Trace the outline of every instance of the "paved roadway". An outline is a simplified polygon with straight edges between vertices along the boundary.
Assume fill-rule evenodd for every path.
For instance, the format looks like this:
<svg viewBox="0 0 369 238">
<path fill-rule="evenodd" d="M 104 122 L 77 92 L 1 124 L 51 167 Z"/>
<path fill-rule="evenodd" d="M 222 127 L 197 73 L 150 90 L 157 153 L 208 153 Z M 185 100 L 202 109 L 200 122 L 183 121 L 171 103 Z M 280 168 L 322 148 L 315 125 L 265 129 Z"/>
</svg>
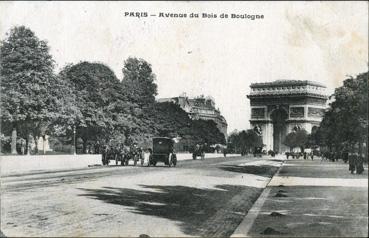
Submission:
<svg viewBox="0 0 369 238">
<path fill-rule="evenodd" d="M 6 236 L 116 236 L 138 236 L 142 235 L 157 236 L 229 236 L 237 227 L 281 163 L 268 157 L 263 158 L 239 157 L 229 157 L 180 162 L 175 169 L 162 166 L 152 167 L 131 166 L 125 167 L 114 166 L 106 167 L 88 168 L 80 170 L 48 173 L 29 174 L 1 177 L 1 231 Z"/>
</svg>

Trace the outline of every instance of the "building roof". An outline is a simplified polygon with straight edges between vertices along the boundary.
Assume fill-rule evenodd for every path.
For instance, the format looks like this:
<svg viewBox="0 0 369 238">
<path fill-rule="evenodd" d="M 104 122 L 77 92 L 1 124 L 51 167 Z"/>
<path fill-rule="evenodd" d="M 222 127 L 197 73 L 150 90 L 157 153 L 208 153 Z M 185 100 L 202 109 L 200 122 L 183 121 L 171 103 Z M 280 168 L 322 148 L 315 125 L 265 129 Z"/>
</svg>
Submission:
<svg viewBox="0 0 369 238">
<path fill-rule="evenodd" d="M 224 124 L 227 125 L 227 123 L 225 119 L 221 114 L 219 110 L 215 106 L 215 101 L 213 97 L 209 96 L 206 97 L 202 95 L 199 96 L 194 98 L 190 98 L 185 95 L 181 95 L 177 97 L 167 98 L 159 98 L 155 100 L 160 103 L 165 102 L 173 102 L 177 104 L 183 109 L 189 114 L 196 117 L 199 117 L 199 119 L 206 119 L 204 118 L 218 120 Z M 213 114 L 209 114 L 205 112 L 200 111 L 202 110 L 211 111 L 215 113 Z M 184 109 L 186 107 L 188 107 L 188 109 Z"/>
<path fill-rule="evenodd" d="M 249 86 L 252 88 L 263 88 L 267 87 L 284 86 L 303 86 L 308 85 L 321 87 L 326 88 L 326 86 L 318 82 L 305 80 L 275 80 L 277 81 L 270 82 L 258 83 L 254 83 Z"/>
<path fill-rule="evenodd" d="M 262 83 L 255 83 L 250 85 L 251 91 L 249 95 L 246 96 L 249 98 L 261 98 L 259 97 L 267 98 L 282 97 L 280 96 L 287 97 L 298 97 L 302 96 L 307 97 L 312 97 L 316 98 L 327 99 L 326 90 L 326 86 L 320 83 L 311 81 L 291 80 L 275 80 L 277 81 Z"/>
</svg>

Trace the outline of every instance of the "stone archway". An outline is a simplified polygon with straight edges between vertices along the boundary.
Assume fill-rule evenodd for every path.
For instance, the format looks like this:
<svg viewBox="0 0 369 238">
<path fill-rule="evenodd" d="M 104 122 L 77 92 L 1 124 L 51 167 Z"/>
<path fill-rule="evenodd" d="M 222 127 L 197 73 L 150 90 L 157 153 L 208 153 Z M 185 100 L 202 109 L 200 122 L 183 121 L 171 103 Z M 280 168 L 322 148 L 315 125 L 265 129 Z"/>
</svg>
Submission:
<svg viewBox="0 0 369 238">
<path fill-rule="evenodd" d="M 282 108 L 277 108 L 279 109 L 275 109 L 270 115 L 271 120 L 272 118 L 273 128 L 273 150 L 279 152 L 279 153 L 283 152 L 285 146 L 282 144 L 287 132 L 286 121 L 288 117 L 288 113 Z"/>
</svg>

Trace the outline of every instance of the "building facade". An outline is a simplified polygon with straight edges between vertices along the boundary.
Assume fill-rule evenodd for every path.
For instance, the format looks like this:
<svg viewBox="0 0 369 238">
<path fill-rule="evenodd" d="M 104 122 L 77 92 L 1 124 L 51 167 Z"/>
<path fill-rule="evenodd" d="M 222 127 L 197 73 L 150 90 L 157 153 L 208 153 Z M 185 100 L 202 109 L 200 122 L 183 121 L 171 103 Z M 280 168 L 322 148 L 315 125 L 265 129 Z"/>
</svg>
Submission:
<svg viewBox="0 0 369 238">
<path fill-rule="evenodd" d="M 261 132 L 266 151 L 273 150 L 282 153 L 290 149 L 283 144 L 286 135 L 297 128 L 305 129 L 309 134 L 316 127 L 318 127 L 322 119 L 326 106 L 327 98 L 325 86 L 317 82 L 293 80 L 277 80 L 277 81 L 265 83 L 255 83 L 250 85 L 251 91 L 247 96 L 250 100 L 251 112 L 251 116 L 250 123 L 252 128 L 258 128 Z"/>
<path fill-rule="evenodd" d="M 180 106 L 189 116 L 193 120 L 200 120 L 198 119 L 207 120 L 212 120 L 216 123 L 217 127 L 220 131 L 220 132 L 224 134 L 225 138 L 227 138 L 227 123 L 225 119 L 221 114 L 219 110 L 215 106 L 215 102 L 213 98 L 208 96 L 208 97 L 201 96 L 193 98 L 190 98 L 183 94 L 178 97 L 168 98 L 163 98 L 156 100 L 159 102 L 172 102 Z"/>
</svg>

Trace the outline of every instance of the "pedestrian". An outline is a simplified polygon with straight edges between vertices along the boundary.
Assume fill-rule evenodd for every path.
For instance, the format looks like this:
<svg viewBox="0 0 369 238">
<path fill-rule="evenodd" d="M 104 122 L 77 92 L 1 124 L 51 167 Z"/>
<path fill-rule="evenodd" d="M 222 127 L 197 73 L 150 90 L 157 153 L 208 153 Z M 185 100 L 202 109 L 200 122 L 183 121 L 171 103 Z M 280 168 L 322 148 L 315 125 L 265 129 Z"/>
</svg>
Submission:
<svg viewBox="0 0 369 238">
<path fill-rule="evenodd" d="M 200 147 L 200 152 L 201 150 L 200 154 L 201 152 L 201 160 L 204 160 L 205 156 L 205 147 L 203 143 Z"/>
<path fill-rule="evenodd" d="M 304 152 L 303 155 L 304 160 L 308 159 L 307 158 L 307 152 Z"/>
<path fill-rule="evenodd" d="M 311 160 L 315 159 L 314 158 L 314 153 L 312 151 L 310 154 Z"/>
<path fill-rule="evenodd" d="M 103 165 L 108 165 L 107 160 L 108 162 L 107 158 L 108 160 L 108 146 L 106 145 L 104 145 L 102 151 L 102 159 Z"/>
<path fill-rule="evenodd" d="M 362 156 L 358 155 L 356 161 L 356 172 L 357 174 L 361 174 L 364 170 L 363 163 L 364 160 Z"/>
<path fill-rule="evenodd" d="M 352 175 L 355 172 L 356 168 L 356 159 L 357 161 L 356 157 L 357 158 L 356 154 L 352 153 L 349 156 L 348 161 L 349 159 L 349 170 L 351 173 Z"/>
<path fill-rule="evenodd" d="M 346 149 L 342 154 L 342 158 L 345 164 L 346 163 L 348 162 L 348 152 Z"/>
</svg>

